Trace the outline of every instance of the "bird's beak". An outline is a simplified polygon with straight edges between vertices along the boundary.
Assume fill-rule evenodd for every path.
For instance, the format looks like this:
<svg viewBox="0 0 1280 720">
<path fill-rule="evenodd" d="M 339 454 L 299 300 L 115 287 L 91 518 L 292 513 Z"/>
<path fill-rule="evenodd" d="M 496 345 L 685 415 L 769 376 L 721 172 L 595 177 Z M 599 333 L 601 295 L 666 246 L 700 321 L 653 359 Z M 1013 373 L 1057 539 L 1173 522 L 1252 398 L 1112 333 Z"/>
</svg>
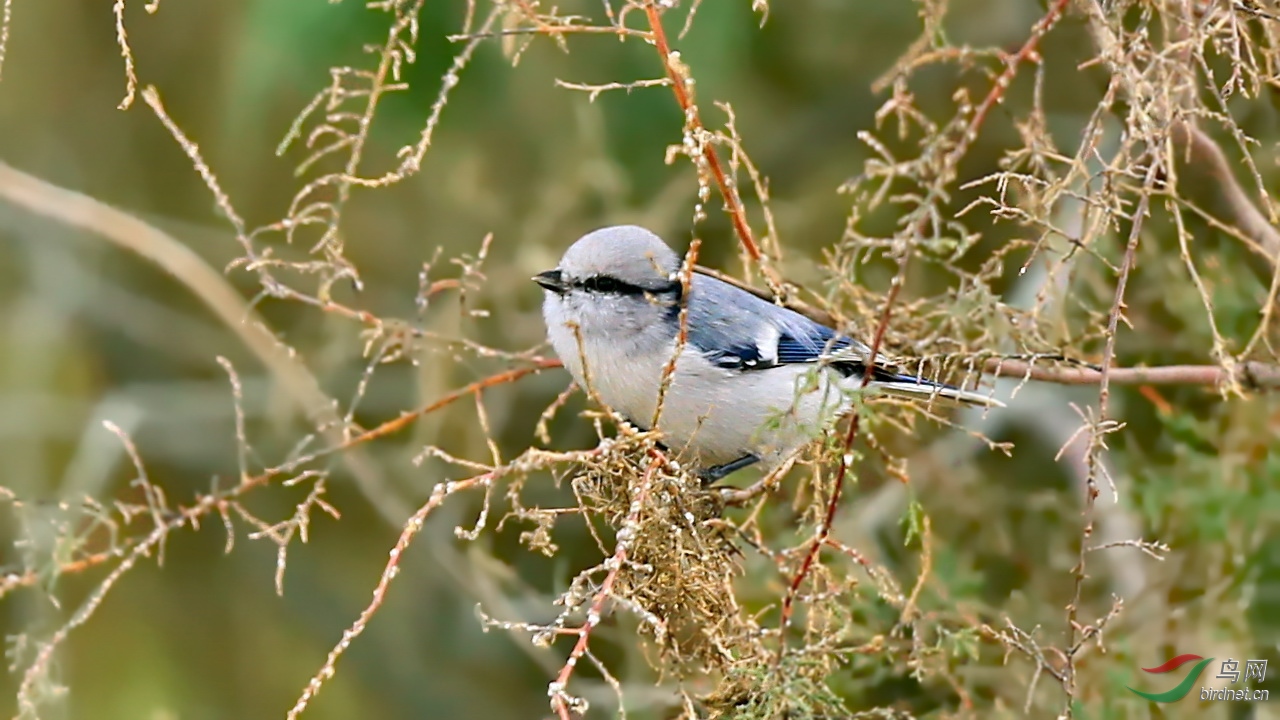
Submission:
<svg viewBox="0 0 1280 720">
<path fill-rule="evenodd" d="M 568 284 L 563 280 L 561 270 L 557 269 L 552 269 L 533 276 L 532 280 L 547 290 L 560 294 L 564 294 L 568 289 Z"/>
</svg>

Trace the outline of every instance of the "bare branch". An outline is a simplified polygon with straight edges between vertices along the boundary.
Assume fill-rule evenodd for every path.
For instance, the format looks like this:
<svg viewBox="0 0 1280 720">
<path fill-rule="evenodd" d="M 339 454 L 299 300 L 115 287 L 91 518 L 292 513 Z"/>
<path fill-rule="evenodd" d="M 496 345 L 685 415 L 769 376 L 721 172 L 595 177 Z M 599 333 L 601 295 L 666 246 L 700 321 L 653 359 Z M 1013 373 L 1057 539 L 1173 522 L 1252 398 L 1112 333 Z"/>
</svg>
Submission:
<svg viewBox="0 0 1280 720">
<path fill-rule="evenodd" d="M 1257 362 L 1248 362 L 1238 365 L 1238 375 L 1234 376 L 1222 367 L 1211 365 L 1181 365 L 1148 367 L 1112 368 L 1109 372 L 1110 382 L 1116 384 L 1187 385 L 1200 385 L 1212 387 L 1225 387 L 1237 382 L 1250 389 L 1280 389 L 1280 367 Z M 1102 372 L 1095 368 L 1075 366 L 1047 366 L 1020 360 L 1005 360 L 997 358 L 986 360 L 984 372 L 999 377 L 1020 378 L 1043 382 L 1068 385 L 1099 385 L 1102 379 Z"/>
</svg>

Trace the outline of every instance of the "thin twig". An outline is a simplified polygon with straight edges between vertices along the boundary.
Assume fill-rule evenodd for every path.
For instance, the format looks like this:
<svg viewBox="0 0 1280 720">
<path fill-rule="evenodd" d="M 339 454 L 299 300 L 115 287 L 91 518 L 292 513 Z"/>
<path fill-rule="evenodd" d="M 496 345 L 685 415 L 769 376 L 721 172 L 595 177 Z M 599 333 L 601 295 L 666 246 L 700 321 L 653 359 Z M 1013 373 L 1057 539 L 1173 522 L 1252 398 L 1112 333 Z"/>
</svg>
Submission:
<svg viewBox="0 0 1280 720">
<path fill-rule="evenodd" d="M 405 523 L 374 589 L 371 600 L 350 627 L 344 631 L 340 640 L 329 652 L 320 670 L 311 678 L 306 687 L 286 716 L 287 720 L 295 720 L 306 708 L 312 699 L 318 694 L 326 680 L 332 677 L 336 671 L 336 664 L 353 640 L 363 632 L 375 613 L 381 608 L 391 582 L 397 577 L 402 556 L 418 533 L 424 528 L 426 517 L 450 496 L 460 491 L 489 484 L 493 481 L 494 473 L 490 472 L 463 480 L 438 483 L 428 500 Z"/>
<path fill-rule="evenodd" d="M 561 720 L 571 720 L 571 710 L 576 704 L 566 691 L 567 685 L 580 659 L 588 649 L 591 631 L 600 623 L 605 603 L 610 596 L 619 574 L 627 561 L 630 545 L 636 536 L 636 531 L 650 491 L 654 475 L 666 460 L 659 455 L 655 455 L 650 461 L 633 496 L 627 516 L 617 533 L 614 554 L 605 564 L 609 571 L 594 595 L 583 624 L 573 631 L 577 634 L 577 641 L 556 678 L 548 687 L 551 706 Z"/>
</svg>

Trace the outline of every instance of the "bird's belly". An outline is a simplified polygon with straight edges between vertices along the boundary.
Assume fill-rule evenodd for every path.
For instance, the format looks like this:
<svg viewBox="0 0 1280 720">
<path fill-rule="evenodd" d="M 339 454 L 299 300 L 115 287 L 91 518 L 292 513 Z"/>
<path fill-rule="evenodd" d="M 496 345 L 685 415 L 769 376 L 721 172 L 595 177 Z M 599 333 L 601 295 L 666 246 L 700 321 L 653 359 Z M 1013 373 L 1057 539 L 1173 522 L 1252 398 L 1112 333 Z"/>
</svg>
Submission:
<svg viewBox="0 0 1280 720">
<path fill-rule="evenodd" d="M 685 461 L 703 467 L 726 464 L 751 453 L 770 466 L 820 434 L 824 428 L 847 404 L 839 389 L 829 382 L 825 371 L 819 369 L 817 377 L 807 374 L 815 369 L 801 366 L 787 366 L 743 372 L 716 367 L 699 355 L 692 357 L 686 355 L 677 366 L 677 372 L 667 393 L 658 425 L 669 447 L 682 452 Z"/>
<path fill-rule="evenodd" d="M 681 462 L 702 468 L 728 463 L 749 454 L 757 456 L 769 466 L 820 434 L 823 428 L 849 404 L 831 378 L 831 371 L 803 365 L 787 365 L 746 372 L 715 366 L 694 348 L 685 348 L 670 380 L 657 423 L 664 444 L 676 452 Z M 598 399 L 641 428 L 652 428 L 665 367 L 671 355 L 671 346 L 660 352 L 631 352 L 616 345 L 584 341 L 580 353 L 559 353 L 580 385 L 596 395 Z"/>
</svg>

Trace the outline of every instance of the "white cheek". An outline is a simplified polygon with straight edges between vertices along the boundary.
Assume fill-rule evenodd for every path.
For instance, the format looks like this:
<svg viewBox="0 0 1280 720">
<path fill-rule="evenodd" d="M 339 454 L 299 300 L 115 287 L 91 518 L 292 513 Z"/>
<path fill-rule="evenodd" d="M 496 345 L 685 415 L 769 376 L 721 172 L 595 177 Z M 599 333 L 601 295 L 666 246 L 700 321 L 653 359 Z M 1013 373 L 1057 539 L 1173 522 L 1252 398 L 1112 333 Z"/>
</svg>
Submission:
<svg viewBox="0 0 1280 720">
<path fill-rule="evenodd" d="M 543 314 L 547 329 L 547 335 L 556 353 L 565 364 L 567 368 L 579 383 L 582 383 L 579 345 L 580 323 L 559 295 L 548 292 L 543 307 Z"/>
<path fill-rule="evenodd" d="M 661 311 L 643 302 L 637 302 L 632 298 L 589 294 L 576 290 L 566 295 L 549 298 L 543 309 L 550 327 L 556 321 L 563 325 L 567 323 L 575 326 L 584 340 L 615 345 L 637 344 L 663 333 L 663 317 Z"/>
<path fill-rule="evenodd" d="M 646 312 L 647 307 L 624 306 L 617 299 L 576 296 L 572 294 L 565 298 L 549 299 L 544 308 L 549 338 L 559 357 L 581 388 L 589 385 L 602 401 L 636 422 L 647 423 L 653 414 L 662 367 L 670 357 L 674 331 L 669 333 L 659 312 Z"/>
</svg>

